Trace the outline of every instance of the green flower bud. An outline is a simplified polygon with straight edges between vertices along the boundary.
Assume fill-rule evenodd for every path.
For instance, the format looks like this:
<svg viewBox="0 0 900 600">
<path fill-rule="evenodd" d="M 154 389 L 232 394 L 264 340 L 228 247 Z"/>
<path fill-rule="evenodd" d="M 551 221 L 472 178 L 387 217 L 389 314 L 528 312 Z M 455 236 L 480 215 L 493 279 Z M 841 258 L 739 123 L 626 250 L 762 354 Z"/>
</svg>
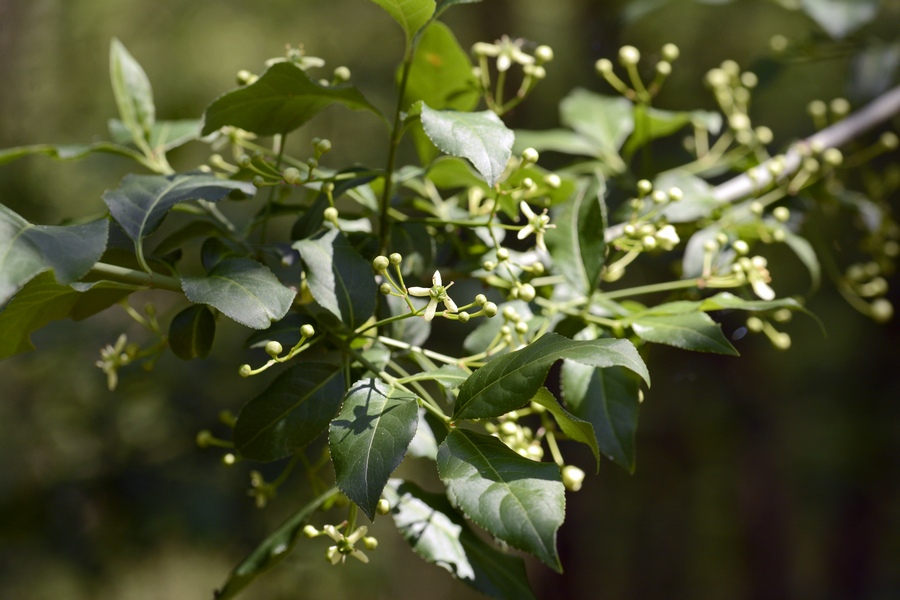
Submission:
<svg viewBox="0 0 900 600">
<path fill-rule="evenodd" d="M 747 242 L 743 240 L 736 240 L 732 245 L 732 247 L 737 254 L 741 256 L 746 255 L 749 251 L 749 246 Z"/>
<path fill-rule="evenodd" d="M 752 332 L 756 332 L 757 333 L 762 331 L 764 327 L 763 321 L 759 317 L 752 316 L 747 319 L 746 324 L 747 328 Z"/>
<path fill-rule="evenodd" d="M 551 47 L 546 45 L 540 45 L 535 49 L 534 54 L 535 59 L 539 63 L 547 63 L 552 61 L 554 57 L 553 51 Z"/>
<path fill-rule="evenodd" d="M 374 260 L 373 258 L 372 267 L 376 272 L 380 272 L 386 270 L 390 264 L 390 262 L 388 258 L 382 255 L 378 255 Z"/>
<path fill-rule="evenodd" d="M 340 66 L 335 69 L 333 73 L 333 77 L 336 82 L 345 82 L 349 80 L 351 76 L 351 73 L 349 68 L 345 66 Z"/>
<path fill-rule="evenodd" d="M 666 203 L 669 199 L 668 194 L 662 190 L 654 190 L 651 195 L 653 202 L 657 204 L 661 204 Z"/>
<path fill-rule="evenodd" d="M 282 344 L 277 341 L 273 340 L 268 342 L 265 346 L 265 350 L 267 354 L 274 358 L 278 356 L 283 352 L 283 348 Z"/>
<path fill-rule="evenodd" d="M 205 448 L 210 446 L 214 438 L 209 430 L 202 430 L 197 433 L 196 438 L 196 442 L 197 446 L 201 448 Z"/>
<path fill-rule="evenodd" d="M 657 241 L 655 237 L 651 235 L 645 235 L 641 240 L 642 245 L 645 250 L 653 250 L 657 245 Z"/>
<path fill-rule="evenodd" d="M 265 178 L 259 175 L 257 175 L 252 178 L 252 183 L 255 187 L 260 188 L 264 186 L 265 184 Z"/>
<path fill-rule="evenodd" d="M 380 293 L 384 295 L 389 295 L 392 293 L 393 289 L 391 285 L 389 283 L 385 282 L 380 285 L 379 288 Z"/>
<path fill-rule="evenodd" d="M 618 56 L 620 62 L 623 66 L 636 65 L 640 60 L 640 53 L 638 49 L 631 45 L 627 45 L 620 48 Z"/>
<path fill-rule="evenodd" d="M 330 140 L 326 139 L 320 139 L 314 146 L 314 151 L 320 155 L 328 153 L 332 147 Z"/>
<path fill-rule="evenodd" d="M 252 163 L 252 159 L 249 155 L 245 154 L 241 154 L 237 159 L 237 163 L 240 167 L 245 168 L 249 167 Z"/>
<path fill-rule="evenodd" d="M 236 81 L 238 85 L 243 86 L 252 84 L 258 77 L 254 74 L 247 70 L 242 69 L 237 72 L 236 77 Z"/>
<path fill-rule="evenodd" d="M 396 266 L 401 264 L 403 259 L 402 255 L 399 253 L 394 253 L 390 254 L 389 259 L 392 265 Z"/>
<path fill-rule="evenodd" d="M 369 536 L 365 536 L 362 541 L 365 548 L 366 549 L 371 551 L 376 549 L 378 545 L 378 542 L 376 538 Z"/>
<path fill-rule="evenodd" d="M 234 465 L 237 461 L 237 457 L 232 453 L 228 453 L 223 456 L 222 461 L 224 465 L 229 466 Z"/>
<path fill-rule="evenodd" d="M 777 53 L 781 53 L 785 51 L 789 45 L 789 41 L 784 35 L 776 34 L 770 38 L 769 42 L 769 46 L 773 52 Z"/>
<path fill-rule="evenodd" d="M 521 321 L 515 324 L 515 331 L 521 335 L 527 334 L 528 330 L 528 325 L 525 321 Z"/>
<path fill-rule="evenodd" d="M 296 185 L 302 183 L 303 179 L 299 169 L 292 167 L 287 167 L 282 173 L 282 177 L 285 182 L 290 185 Z"/>
<path fill-rule="evenodd" d="M 558 189 L 561 185 L 562 182 L 560 176 L 554 173 L 550 173 L 545 176 L 543 180 L 544 184 L 545 184 L 552 189 Z"/>
<path fill-rule="evenodd" d="M 308 524 L 303 527 L 303 533 L 305 537 L 309 538 L 313 538 L 319 536 L 319 531 L 313 526 Z"/>
<path fill-rule="evenodd" d="M 378 502 L 376 506 L 376 512 L 381 515 L 389 514 L 390 510 L 390 505 L 387 499 L 381 498 Z"/>
<path fill-rule="evenodd" d="M 498 308 L 496 304 L 492 302 L 486 302 L 482 309 L 486 317 L 490 318 L 495 316 L 498 312 Z"/>
<path fill-rule="evenodd" d="M 786 207 L 780 206 L 775 208 L 772 212 L 773 215 L 776 220 L 783 223 L 787 222 L 790 218 L 790 210 Z"/>
<path fill-rule="evenodd" d="M 816 117 L 824 117 L 827 111 L 826 103 L 821 100 L 812 100 L 807 106 L 807 111 L 811 116 Z"/>
<path fill-rule="evenodd" d="M 323 215 L 324 219 L 329 222 L 336 224 L 338 220 L 339 214 L 338 210 L 334 206 L 330 206 L 324 209 Z"/>
<path fill-rule="evenodd" d="M 849 113 L 851 109 L 850 103 L 847 99 L 843 98 L 834 98 L 830 103 L 830 109 L 833 114 L 838 117 L 842 117 Z"/>
<path fill-rule="evenodd" d="M 462 323 L 467 323 L 470 319 L 470 315 L 467 311 L 463 311 L 458 313 L 458 320 Z"/>
<path fill-rule="evenodd" d="M 884 298 L 879 298 L 872 302 L 871 307 L 871 315 L 874 320 L 879 323 L 886 323 L 892 318 L 894 311 L 892 303 L 888 300 Z"/>
<path fill-rule="evenodd" d="M 743 86 L 748 89 L 752 89 L 756 87 L 758 83 L 758 78 L 755 73 L 747 71 L 740 75 L 740 81 Z"/>
<path fill-rule="evenodd" d="M 653 189 L 652 183 L 648 180 L 642 179 L 637 182 L 637 191 L 640 196 L 645 196 L 651 193 Z"/>
<path fill-rule="evenodd" d="M 484 270 L 488 271 L 492 271 L 496 268 L 497 264 L 493 261 L 484 261 L 483 265 L 482 266 Z"/>
<path fill-rule="evenodd" d="M 301 335 L 306 338 L 312 338 L 315 334 L 315 330 L 313 326 L 309 324 L 304 324 L 300 329 Z"/>
<path fill-rule="evenodd" d="M 670 43 L 666 43 L 661 49 L 660 54 L 663 60 L 670 62 L 673 62 L 678 59 L 680 55 L 680 51 L 677 45 Z"/>
<path fill-rule="evenodd" d="M 522 153 L 522 159 L 523 163 L 530 164 L 536 163 L 539 159 L 539 153 L 533 148 L 528 147 Z"/>
<path fill-rule="evenodd" d="M 613 65 L 611 61 L 605 58 L 601 58 L 595 62 L 595 69 L 600 75 L 605 76 L 610 73 L 611 73 L 613 69 Z"/>
<path fill-rule="evenodd" d="M 562 470 L 562 479 L 566 489 L 572 492 L 576 492 L 580 490 L 583 484 L 585 477 L 584 471 L 579 468 L 572 465 L 566 465 Z"/>
<path fill-rule="evenodd" d="M 754 133 L 757 139 L 761 144 L 765 145 L 769 144 L 773 141 L 774 135 L 771 129 L 765 126 L 762 126 L 755 128 Z"/>
<path fill-rule="evenodd" d="M 656 64 L 655 69 L 658 75 L 665 77 L 669 76 L 672 72 L 672 68 L 671 64 L 667 61 L 661 61 Z"/>
<path fill-rule="evenodd" d="M 822 153 L 822 158 L 825 163 L 834 167 L 841 165 L 843 161 L 843 154 L 839 149 L 835 148 L 828 148 Z"/>
<path fill-rule="evenodd" d="M 519 298 L 526 302 L 530 302 L 536 296 L 536 292 L 534 287 L 530 284 L 525 283 L 519 288 Z"/>
<path fill-rule="evenodd" d="M 509 253 L 507 249 L 502 247 L 497 249 L 496 253 L 497 257 L 500 261 L 504 261 L 508 259 L 509 257 Z"/>
<path fill-rule="evenodd" d="M 487 297 L 483 294 L 479 294 L 474 298 L 475 303 L 481 306 L 483 306 L 487 301 Z"/>
<path fill-rule="evenodd" d="M 248 364 L 243 364 L 239 369 L 239 375 L 242 377 L 249 377 L 252 373 L 252 367 Z"/>
<path fill-rule="evenodd" d="M 895 133 L 891 132 L 885 132 L 880 136 L 879 141 L 880 145 L 889 150 L 893 150 L 897 148 L 900 141 Z"/>
</svg>

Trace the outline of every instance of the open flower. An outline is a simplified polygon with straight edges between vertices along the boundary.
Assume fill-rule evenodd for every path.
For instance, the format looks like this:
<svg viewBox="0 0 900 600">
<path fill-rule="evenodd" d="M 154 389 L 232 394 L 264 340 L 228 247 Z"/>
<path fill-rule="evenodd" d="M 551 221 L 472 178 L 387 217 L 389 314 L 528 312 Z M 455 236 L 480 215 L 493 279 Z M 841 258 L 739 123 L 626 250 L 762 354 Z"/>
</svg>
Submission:
<svg viewBox="0 0 900 600">
<path fill-rule="evenodd" d="M 547 250 L 543 237 L 547 229 L 551 229 L 557 226 L 549 224 L 550 218 L 547 214 L 548 210 L 544 209 L 542 213 L 536 214 L 525 201 L 520 201 L 520 208 L 528 220 L 528 224 L 519 231 L 517 235 L 518 239 L 523 239 L 534 232 L 536 238 L 535 243 L 538 248 L 546 252 Z"/>
<path fill-rule="evenodd" d="M 521 39 L 510 39 L 508 36 L 504 35 L 493 44 L 482 42 L 476 43 L 473 47 L 473 52 L 477 55 L 496 57 L 496 66 L 498 71 L 502 72 L 507 70 L 511 67 L 512 63 L 517 63 L 524 66 L 533 64 L 535 61 L 534 57 L 527 54 L 521 49 L 525 41 Z"/>
<path fill-rule="evenodd" d="M 446 309 L 450 312 L 454 313 L 458 312 L 457 306 L 447 293 L 447 289 L 452 286 L 453 282 L 444 287 L 439 271 L 435 271 L 432 281 L 434 285 L 430 288 L 418 287 L 412 287 L 408 288 L 408 293 L 413 296 L 424 297 L 429 297 L 429 301 L 425 311 L 424 317 L 426 321 L 430 321 L 434 318 L 438 303 L 443 303 Z"/>
</svg>

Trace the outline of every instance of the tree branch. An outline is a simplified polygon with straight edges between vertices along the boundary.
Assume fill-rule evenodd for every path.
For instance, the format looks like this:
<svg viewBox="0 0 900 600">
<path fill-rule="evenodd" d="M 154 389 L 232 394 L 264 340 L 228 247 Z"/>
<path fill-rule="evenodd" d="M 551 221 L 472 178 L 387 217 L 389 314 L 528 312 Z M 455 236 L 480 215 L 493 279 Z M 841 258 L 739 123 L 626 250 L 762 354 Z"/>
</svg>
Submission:
<svg viewBox="0 0 900 600">
<path fill-rule="evenodd" d="M 772 183 L 773 175 L 769 168 L 775 161 L 783 161 L 779 177 L 788 177 L 798 170 L 804 157 L 809 155 L 811 148 L 822 150 L 843 145 L 891 118 L 900 112 L 900 85 L 883 94 L 858 111 L 807 138 L 794 143 L 783 156 L 773 158 L 713 188 L 712 195 L 719 204 L 731 203 L 748 197 Z M 607 243 L 623 235 L 625 223 L 608 227 L 604 235 Z"/>
</svg>

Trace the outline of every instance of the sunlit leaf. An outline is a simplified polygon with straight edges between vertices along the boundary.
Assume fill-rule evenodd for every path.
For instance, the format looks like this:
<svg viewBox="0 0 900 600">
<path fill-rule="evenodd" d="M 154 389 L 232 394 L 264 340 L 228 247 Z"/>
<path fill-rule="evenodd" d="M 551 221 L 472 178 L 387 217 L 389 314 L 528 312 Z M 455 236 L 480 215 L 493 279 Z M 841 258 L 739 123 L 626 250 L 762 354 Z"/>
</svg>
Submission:
<svg viewBox="0 0 900 600">
<path fill-rule="evenodd" d="M 485 111 L 472 113 L 447 110 L 440 111 L 434 110 L 423 104 L 421 108 L 421 118 L 424 129 L 430 140 L 446 154 L 465 158 L 470 161 L 489 186 L 493 186 L 499 179 L 505 168 L 510 157 L 514 138 L 513 132 L 507 128 L 493 111 Z"/>
<path fill-rule="evenodd" d="M 324 109 L 334 104 L 339 104 L 354 110 L 368 110 L 380 116 L 379 111 L 354 87 L 347 85 L 325 86 L 314 80 L 304 71 L 289 62 L 280 62 L 273 65 L 255 82 L 220 96 L 206 109 L 202 134 L 206 135 L 226 126 L 233 126 L 261 135 L 285 134 L 303 125 Z"/>
<path fill-rule="evenodd" d="M 436 110 L 450 109 L 462 111 L 471 111 L 477 105 L 479 96 L 469 56 L 460 46 L 450 28 L 440 22 L 433 22 L 424 31 L 419 42 L 409 73 L 402 104 L 404 109 L 421 100 L 428 106 Z"/>
<path fill-rule="evenodd" d="M 401 27 L 404 31 L 408 46 L 417 31 L 427 23 L 436 10 L 435 0 L 370 0 L 385 10 Z"/>
<path fill-rule="evenodd" d="M 226 258 L 217 264 L 205 277 L 183 277 L 182 287 L 188 299 L 195 303 L 207 304 L 216 308 L 230 318 L 246 326 L 256 329 L 265 329 L 274 321 L 280 320 L 289 310 L 296 293 L 283 285 L 265 265 L 246 258 Z"/>
<path fill-rule="evenodd" d="M 634 128 L 632 104 L 627 98 L 605 96 L 577 87 L 560 104 L 560 114 L 562 123 L 581 135 L 585 136 L 594 142 L 606 153 L 617 155 L 619 150 Z"/>
<path fill-rule="evenodd" d="M 123 44 L 114 38 L 111 43 L 110 52 L 110 78 L 121 121 L 131 133 L 132 140 L 140 146 L 148 140 L 155 121 L 155 110 L 150 82 L 141 66 L 125 48 Z"/>
<path fill-rule="evenodd" d="M 126 175 L 118 187 L 104 192 L 103 199 L 109 209 L 112 216 L 130 238 L 137 242 L 151 234 L 157 229 L 171 208 L 179 203 L 191 200 L 203 200 L 215 202 L 236 191 L 251 195 L 255 194 L 255 188 L 250 182 L 225 180 L 209 174 L 193 173 L 192 174 L 154 175 Z"/>
<path fill-rule="evenodd" d="M 880 4 L 879 0 L 801 0 L 801 8 L 808 15 L 834 39 L 842 39 L 876 18 Z"/>
<path fill-rule="evenodd" d="M 480 538 L 453 507 L 444 495 L 426 492 L 413 483 L 392 478 L 385 487 L 384 494 L 391 507 L 391 515 L 401 535 L 421 558 L 442 568 L 473 588 L 491 597 L 509 600 L 527 600 L 535 597 L 529 587 L 523 560 L 519 557 L 502 552 Z"/>
<path fill-rule="evenodd" d="M 416 397 L 410 393 L 391 388 L 379 379 L 367 379 L 356 382 L 349 390 L 340 413 L 332 422 L 329 431 L 329 446 L 338 487 L 372 519 L 383 489 L 393 471 L 399 466 L 415 434 L 418 421 L 418 406 Z"/>
<path fill-rule="evenodd" d="M 520 350 L 495 358 L 479 369 L 461 386 L 453 412 L 453 420 L 494 417 L 522 407 L 533 397 L 542 386 L 552 364 L 558 360 L 567 359 L 595 367 L 624 366 L 637 373 L 649 384 L 649 375 L 643 362 L 631 342 L 619 339 L 571 340 L 554 333 L 548 333 Z"/>
<path fill-rule="evenodd" d="M 552 221 L 557 226 L 546 233 L 546 243 L 552 254 L 555 266 L 579 292 L 588 296 L 594 291 L 599 283 L 605 255 L 605 243 L 603 234 L 606 224 L 605 206 L 602 195 L 605 186 L 602 180 L 595 177 L 579 182 L 577 191 L 571 201 L 564 204 L 555 213 Z"/>
<path fill-rule="evenodd" d="M 636 318 L 632 323 L 632 328 L 636 335 L 645 341 L 664 344 L 688 350 L 734 355 L 739 354 L 723 334 L 720 325 L 703 312 L 691 312 L 685 314 L 662 316 L 645 316 Z"/>
<path fill-rule="evenodd" d="M 439 447 L 437 462 L 439 476 L 447 487 L 448 498 L 472 521 L 512 547 L 529 553 L 557 571 L 562 571 L 556 548 L 556 533 L 564 519 L 565 498 L 559 467 L 554 464 L 536 462 L 521 456 L 494 437 L 465 430 L 452 429 Z"/>
<path fill-rule="evenodd" d="M 58 282 L 63 284 L 70 283 L 84 276 L 100 258 L 106 248 L 109 222 L 103 219 L 84 224 L 64 226 L 52 226 L 34 225 L 0 203 L 0 308 L 4 305 L 21 287 L 36 275 L 46 270 L 52 270 Z"/>
</svg>

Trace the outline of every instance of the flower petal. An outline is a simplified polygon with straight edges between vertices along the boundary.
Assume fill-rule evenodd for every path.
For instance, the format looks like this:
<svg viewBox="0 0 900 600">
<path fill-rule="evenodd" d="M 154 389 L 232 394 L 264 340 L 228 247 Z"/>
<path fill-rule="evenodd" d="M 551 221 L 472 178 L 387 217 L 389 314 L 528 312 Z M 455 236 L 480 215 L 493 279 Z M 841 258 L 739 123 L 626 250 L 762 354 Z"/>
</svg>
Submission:
<svg viewBox="0 0 900 600">
<path fill-rule="evenodd" d="M 449 296 L 445 295 L 442 300 L 444 305 L 449 312 L 455 313 L 459 312 L 457 305 L 455 303 Z"/>
<path fill-rule="evenodd" d="M 425 297 L 430 296 L 431 288 L 427 288 L 415 286 L 407 288 L 407 291 L 410 295 L 420 297 Z"/>
<path fill-rule="evenodd" d="M 434 318 L 438 302 L 436 298 L 431 298 L 426 308 L 425 312 L 424 317 L 426 321 L 430 321 Z"/>
</svg>

